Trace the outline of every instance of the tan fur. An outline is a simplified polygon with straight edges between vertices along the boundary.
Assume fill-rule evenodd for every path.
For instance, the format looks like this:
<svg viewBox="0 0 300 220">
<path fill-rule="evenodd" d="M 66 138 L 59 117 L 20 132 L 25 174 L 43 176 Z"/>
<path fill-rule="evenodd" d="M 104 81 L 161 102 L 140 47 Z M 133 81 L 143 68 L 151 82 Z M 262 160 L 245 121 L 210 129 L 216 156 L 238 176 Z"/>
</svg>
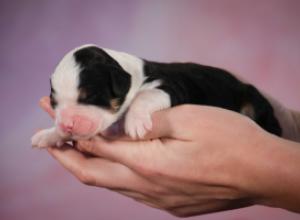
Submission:
<svg viewBox="0 0 300 220">
<path fill-rule="evenodd" d="M 110 100 L 110 105 L 113 111 L 117 111 L 120 107 L 119 99 L 117 98 L 113 99 Z"/>
<path fill-rule="evenodd" d="M 252 104 L 248 103 L 244 104 L 241 108 L 240 113 L 245 115 L 249 117 L 254 120 L 255 118 L 255 112 Z"/>
</svg>

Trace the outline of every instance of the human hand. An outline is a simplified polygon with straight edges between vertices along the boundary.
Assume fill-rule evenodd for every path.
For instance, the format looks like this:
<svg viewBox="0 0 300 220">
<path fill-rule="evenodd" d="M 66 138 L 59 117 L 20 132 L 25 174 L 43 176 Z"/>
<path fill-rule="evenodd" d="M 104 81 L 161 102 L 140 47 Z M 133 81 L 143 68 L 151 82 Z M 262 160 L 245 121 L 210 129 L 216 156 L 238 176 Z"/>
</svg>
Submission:
<svg viewBox="0 0 300 220">
<path fill-rule="evenodd" d="M 147 134 L 144 140 L 134 142 L 127 139 L 109 140 L 102 137 L 96 137 L 88 141 L 79 141 L 73 149 L 67 146 L 60 149 L 56 148 L 49 148 L 49 152 L 67 169 L 85 184 L 111 189 L 150 206 L 165 210 L 177 216 L 188 216 L 242 207 L 258 203 L 268 203 L 269 196 L 274 196 L 274 186 L 265 180 L 266 170 L 270 163 L 265 162 L 265 156 L 269 157 L 272 150 L 264 147 L 260 144 L 268 142 L 273 138 L 249 119 L 233 112 L 213 107 L 185 106 L 180 106 L 155 113 L 153 117 L 153 130 Z M 42 107 L 53 116 L 48 100 L 43 98 Z"/>
</svg>

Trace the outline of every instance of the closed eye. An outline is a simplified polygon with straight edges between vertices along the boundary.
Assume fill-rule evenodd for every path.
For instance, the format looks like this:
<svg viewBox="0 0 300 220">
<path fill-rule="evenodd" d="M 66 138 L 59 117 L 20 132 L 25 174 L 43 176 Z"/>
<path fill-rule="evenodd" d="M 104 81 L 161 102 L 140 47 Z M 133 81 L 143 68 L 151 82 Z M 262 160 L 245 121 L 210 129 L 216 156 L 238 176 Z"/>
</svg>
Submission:
<svg viewBox="0 0 300 220">
<path fill-rule="evenodd" d="M 84 88 L 81 88 L 80 87 L 79 92 L 78 102 L 83 104 L 92 105 L 98 106 L 104 108 L 109 108 L 110 106 L 110 97 L 105 90 L 101 90 L 101 92 L 99 88 L 85 86 Z"/>
<path fill-rule="evenodd" d="M 57 102 L 53 96 L 54 95 L 50 94 L 50 103 L 52 108 L 55 109 L 56 105 L 57 107 Z"/>
<path fill-rule="evenodd" d="M 91 95 L 87 95 L 84 99 L 86 101 L 90 102 L 96 99 L 97 99 L 98 94 L 89 94 Z"/>
</svg>

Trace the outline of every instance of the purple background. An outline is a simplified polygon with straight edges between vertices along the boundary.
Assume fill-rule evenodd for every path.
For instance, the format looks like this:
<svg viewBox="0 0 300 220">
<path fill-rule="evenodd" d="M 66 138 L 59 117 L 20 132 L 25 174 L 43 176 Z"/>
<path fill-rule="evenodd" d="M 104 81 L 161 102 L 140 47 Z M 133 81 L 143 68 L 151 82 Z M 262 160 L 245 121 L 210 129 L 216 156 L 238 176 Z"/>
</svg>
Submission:
<svg viewBox="0 0 300 220">
<path fill-rule="evenodd" d="M 226 68 L 241 76 L 276 98 L 290 108 L 300 109 L 299 65 L 300 57 L 300 1 L 275 0 L 265 1 L 238 1 L 196 1 L 128 1 L 124 0 L 114 1 L 47 1 L 35 0 L 17 1 L 13 0 L 5 1 L 0 2 L 0 23 L 1 27 L 0 44 L 0 94 L 1 106 L 0 153 L 1 157 L 0 164 L 1 179 L 0 184 L 0 220 L 71 219 L 75 220 L 84 219 L 159 219 L 170 220 L 176 218 L 164 212 L 147 207 L 115 193 L 103 189 L 85 186 L 80 183 L 66 171 L 44 151 L 32 150 L 29 140 L 36 128 L 49 126 L 51 122 L 47 115 L 36 106 L 40 97 L 49 94 L 49 76 L 64 53 L 76 46 L 87 43 L 95 43 L 101 46 L 131 53 L 149 59 L 164 61 L 192 61 Z M 192 219 L 223 219 L 228 220 L 270 219 L 299 220 L 299 215 L 282 210 L 256 206 L 254 207 L 191 218 Z"/>
</svg>

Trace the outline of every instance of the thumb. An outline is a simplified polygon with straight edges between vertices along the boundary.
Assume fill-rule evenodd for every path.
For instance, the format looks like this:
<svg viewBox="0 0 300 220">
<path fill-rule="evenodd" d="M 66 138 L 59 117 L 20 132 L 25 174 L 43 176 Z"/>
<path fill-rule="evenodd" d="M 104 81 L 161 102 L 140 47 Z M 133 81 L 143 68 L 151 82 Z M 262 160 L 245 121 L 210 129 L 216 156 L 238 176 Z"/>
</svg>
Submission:
<svg viewBox="0 0 300 220">
<path fill-rule="evenodd" d="M 112 161 L 120 163 L 137 171 L 141 169 L 141 165 L 146 166 L 155 158 L 155 155 L 160 148 L 163 144 L 160 139 L 140 141 L 113 140 L 102 138 L 104 137 L 96 136 L 89 140 L 82 140 L 75 143 L 75 147 L 79 150 L 86 153 L 94 155 L 94 156 L 103 157 Z"/>
<path fill-rule="evenodd" d="M 55 118 L 55 113 L 51 106 L 50 102 L 50 98 L 47 96 L 45 96 L 41 98 L 39 102 L 39 106 L 46 112 L 49 114 L 51 118 Z"/>
<path fill-rule="evenodd" d="M 180 133 L 180 129 L 182 126 L 181 119 L 181 107 L 175 107 L 167 109 L 166 109 L 155 112 L 151 115 L 152 126 L 151 130 L 148 130 L 146 134 L 141 138 L 137 139 L 140 141 L 150 140 L 155 139 L 161 138 L 180 139 L 185 139 L 184 134 Z M 104 136 L 109 139 L 115 140 L 136 141 L 136 139 L 133 140 L 133 139 L 123 133 L 124 134 L 114 136 L 109 134 Z"/>
<path fill-rule="evenodd" d="M 172 119 L 172 115 L 173 109 L 169 108 L 171 109 L 167 109 L 159 111 L 153 113 L 151 117 L 152 117 L 152 126 L 151 130 L 146 133 L 146 135 L 141 139 L 143 140 L 147 140 L 159 138 L 170 138 L 174 135 L 173 122 L 176 121 Z"/>
<path fill-rule="evenodd" d="M 189 131 L 186 129 L 189 127 L 190 123 L 194 123 L 196 121 L 194 115 L 196 107 L 191 105 L 182 105 L 166 109 L 155 112 L 152 115 L 152 129 L 146 133 L 146 135 L 140 140 L 150 140 L 152 139 L 163 138 L 181 140 L 186 140 L 190 138 Z"/>
</svg>

